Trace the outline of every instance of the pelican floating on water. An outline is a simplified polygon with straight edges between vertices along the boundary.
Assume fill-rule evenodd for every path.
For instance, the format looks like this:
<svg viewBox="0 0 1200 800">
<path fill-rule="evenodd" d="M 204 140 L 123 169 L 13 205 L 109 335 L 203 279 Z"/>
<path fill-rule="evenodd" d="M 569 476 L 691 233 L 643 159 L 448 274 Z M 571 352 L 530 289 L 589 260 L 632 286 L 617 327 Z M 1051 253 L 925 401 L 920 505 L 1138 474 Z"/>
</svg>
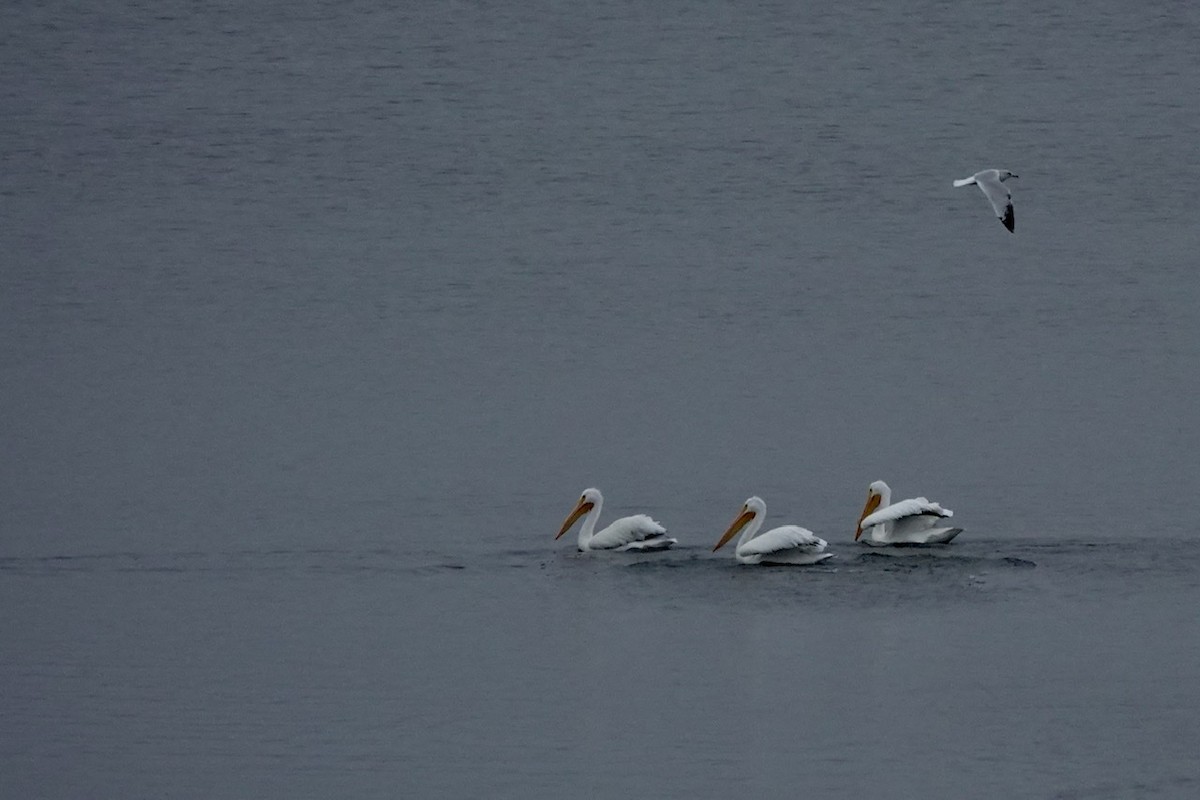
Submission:
<svg viewBox="0 0 1200 800">
<path fill-rule="evenodd" d="M 620 518 L 598 532 L 594 532 L 602 507 L 603 499 L 601 492 L 595 488 L 589 488 L 583 491 L 575 507 L 566 519 L 555 538 L 561 538 L 581 516 L 585 518 L 578 535 L 578 551 L 606 550 L 621 551 L 654 551 L 665 550 L 677 543 L 677 539 L 666 536 L 666 529 L 651 517 L 641 514 Z"/>
<path fill-rule="evenodd" d="M 962 532 L 962 528 L 941 526 L 942 520 L 952 516 L 953 512 L 923 497 L 891 503 L 891 489 L 885 481 L 875 481 L 869 485 L 867 501 L 863 509 L 854 538 L 872 546 L 897 545 L 915 545 L 947 543 Z"/>
<path fill-rule="evenodd" d="M 953 181 L 953 187 L 960 187 L 974 184 L 978 186 L 990 202 L 997 216 L 1003 224 L 1010 232 L 1014 232 L 1015 220 L 1013 205 L 1011 201 L 1011 192 L 1001 183 L 1009 178 L 1018 178 L 1019 176 L 1007 170 L 987 169 L 976 173 L 970 177 Z"/>
<path fill-rule="evenodd" d="M 755 495 L 746 500 L 740 512 L 714 547 L 713 552 L 719 549 L 740 531 L 744 531 L 736 544 L 735 557 L 742 564 L 811 565 L 832 557 L 832 553 L 825 552 L 828 543 L 807 529 L 793 525 L 786 525 L 758 534 L 765 517 L 765 502 Z"/>
</svg>

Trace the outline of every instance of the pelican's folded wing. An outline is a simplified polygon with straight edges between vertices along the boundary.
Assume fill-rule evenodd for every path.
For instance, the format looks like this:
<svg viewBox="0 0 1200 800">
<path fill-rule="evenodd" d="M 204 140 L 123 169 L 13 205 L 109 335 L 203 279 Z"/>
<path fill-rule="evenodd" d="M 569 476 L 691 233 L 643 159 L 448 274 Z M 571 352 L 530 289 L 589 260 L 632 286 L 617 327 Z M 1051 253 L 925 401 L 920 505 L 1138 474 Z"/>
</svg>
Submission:
<svg viewBox="0 0 1200 800">
<path fill-rule="evenodd" d="M 892 522 L 911 517 L 926 515 L 940 517 L 953 517 L 953 512 L 940 506 L 937 502 L 928 501 L 924 496 L 897 502 L 875 512 L 862 520 L 861 525 L 863 529 L 888 522 Z"/>
<path fill-rule="evenodd" d="M 739 553 L 745 555 L 759 555 L 766 556 L 786 550 L 797 549 L 811 550 L 813 552 L 822 552 L 828 544 L 808 529 L 792 525 L 788 525 L 773 529 L 755 537 L 739 547 Z"/>
<path fill-rule="evenodd" d="M 590 543 L 592 549 L 612 549 L 633 543 L 663 536 L 667 531 L 663 526 L 649 516 L 643 514 L 639 514 L 618 519 L 595 535 Z"/>
</svg>

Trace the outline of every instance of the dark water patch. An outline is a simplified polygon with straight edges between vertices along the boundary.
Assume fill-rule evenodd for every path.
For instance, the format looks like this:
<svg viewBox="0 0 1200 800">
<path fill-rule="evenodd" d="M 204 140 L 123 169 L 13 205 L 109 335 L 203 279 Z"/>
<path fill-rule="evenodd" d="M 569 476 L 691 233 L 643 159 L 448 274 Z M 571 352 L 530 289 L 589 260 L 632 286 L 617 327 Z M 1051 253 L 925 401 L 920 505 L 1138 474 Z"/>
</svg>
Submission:
<svg viewBox="0 0 1200 800">
<path fill-rule="evenodd" d="M 1186 775 L 1176 775 L 1147 780 L 1129 781 L 1110 781 L 1061 790 L 1051 796 L 1056 800 L 1119 800 L 1123 798 L 1188 797 L 1193 796 L 1200 780 Z"/>
<path fill-rule="evenodd" d="M 27 575 L 51 575 L 65 573 L 131 572 L 167 569 L 186 569 L 182 566 L 170 566 L 173 562 L 177 564 L 204 558 L 204 554 L 194 552 L 168 555 L 122 552 L 118 553 L 70 555 L 63 554 L 51 556 L 26 558 L 9 558 L 0 560 L 0 570 Z"/>
<path fill-rule="evenodd" d="M 945 551 L 932 552 L 915 550 L 906 550 L 901 554 L 880 552 L 873 550 L 860 554 L 854 562 L 863 567 L 874 565 L 886 570 L 912 571 L 945 569 L 952 570 L 972 567 L 983 564 L 997 564 L 1014 566 L 1018 564 L 1033 564 L 1033 562 L 1016 556 L 1005 556 L 988 553 L 967 553 L 960 550 L 951 552 Z"/>
<path fill-rule="evenodd" d="M 675 569 L 685 565 L 685 562 L 672 560 L 663 560 L 655 561 L 646 560 L 642 561 L 634 561 L 624 566 L 630 569 L 657 570 L 655 569 Z"/>
<path fill-rule="evenodd" d="M 468 570 L 467 565 L 456 563 L 439 563 L 414 567 L 405 571 L 408 574 L 420 576 L 421 575 L 440 575 L 450 572 L 459 572 Z"/>
</svg>

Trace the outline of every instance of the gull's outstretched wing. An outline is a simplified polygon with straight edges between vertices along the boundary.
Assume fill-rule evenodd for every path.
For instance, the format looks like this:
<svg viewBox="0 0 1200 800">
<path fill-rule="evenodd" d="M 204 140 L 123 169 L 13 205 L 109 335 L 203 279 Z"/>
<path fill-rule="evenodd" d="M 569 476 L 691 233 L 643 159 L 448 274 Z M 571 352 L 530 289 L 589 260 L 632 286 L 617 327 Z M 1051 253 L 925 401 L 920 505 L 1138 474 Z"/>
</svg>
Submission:
<svg viewBox="0 0 1200 800">
<path fill-rule="evenodd" d="M 1003 224 L 1010 232 L 1014 232 L 1015 222 L 1014 210 L 1011 200 L 1011 192 L 1001 183 L 997 170 L 988 170 L 975 175 L 975 181 L 990 202 L 996 214 Z"/>
</svg>

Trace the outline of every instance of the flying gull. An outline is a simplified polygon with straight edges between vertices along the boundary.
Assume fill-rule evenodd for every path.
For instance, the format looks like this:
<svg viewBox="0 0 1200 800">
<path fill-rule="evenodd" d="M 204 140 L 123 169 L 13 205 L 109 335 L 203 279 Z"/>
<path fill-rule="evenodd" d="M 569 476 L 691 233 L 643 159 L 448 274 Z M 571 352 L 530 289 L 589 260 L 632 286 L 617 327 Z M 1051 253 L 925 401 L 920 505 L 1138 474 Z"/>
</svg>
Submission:
<svg viewBox="0 0 1200 800">
<path fill-rule="evenodd" d="M 1020 177 L 1008 170 L 986 169 L 964 179 L 954 181 L 953 186 L 959 187 L 977 184 L 991 203 L 996 214 L 1002 223 L 1010 232 L 1014 232 L 1015 220 L 1013 206 L 1011 200 L 1011 192 L 1001 183 L 1009 178 L 1015 178 Z"/>
</svg>

